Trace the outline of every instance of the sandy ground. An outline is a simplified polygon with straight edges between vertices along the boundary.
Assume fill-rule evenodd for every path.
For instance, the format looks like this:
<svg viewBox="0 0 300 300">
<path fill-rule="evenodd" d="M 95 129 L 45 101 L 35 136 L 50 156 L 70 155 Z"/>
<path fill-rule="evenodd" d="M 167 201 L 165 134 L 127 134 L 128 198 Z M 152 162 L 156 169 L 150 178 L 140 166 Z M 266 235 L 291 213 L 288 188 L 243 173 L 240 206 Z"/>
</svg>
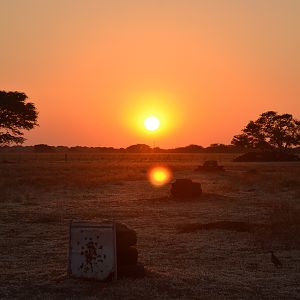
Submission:
<svg viewBox="0 0 300 300">
<path fill-rule="evenodd" d="M 65 162 L 47 157 L 32 160 L 9 156 L 12 163 L 0 163 L 1 180 L 0 223 L 0 299 L 204 299 L 300 299 L 300 163 L 279 163 L 243 164 L 231 163 L 228 158 L 216 156 L 226 166 L 226 173 L 198 173 L 193 171 L 195 166 L 204 160 L 203 156 L 191 156 L 169 155 L 162 157 L 134 156 L 127 158 L 84 159 Z M 138 232 L 139 259 L 147 268 L 147 277 L 140 279 L 124 279 L 106 283 L 70 279 L 67 275 L 69 224 L 73 220 L 101 221 L 106 219 L 124 222 Z M 174 172 L 174 178 L 191 178 L 202 183 L 203 195 L 192 201 L 176 201 L 168 197 L 170 185 L 158 188 L 153 186 L 147 181 L 146 174 L 149 166 L 160 163 L 169 165 Z M 222 229 L 183 232 L 179 229 L 187 224 L 215 222 L 216 221 L 241 221 L 259 225 L 252 232 L 240 232 Z M 271 262 L 270 249 L 281 261 L 284 267 L 276 268 Z"/>
</svg>

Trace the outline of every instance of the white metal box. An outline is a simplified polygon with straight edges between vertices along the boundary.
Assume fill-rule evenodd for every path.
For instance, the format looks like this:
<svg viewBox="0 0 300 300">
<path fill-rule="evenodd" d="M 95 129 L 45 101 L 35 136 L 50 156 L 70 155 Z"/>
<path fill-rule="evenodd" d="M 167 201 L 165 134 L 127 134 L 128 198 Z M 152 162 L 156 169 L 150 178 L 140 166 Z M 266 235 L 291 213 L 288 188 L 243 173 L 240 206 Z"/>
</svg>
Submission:
<svg viewBox="0 0 300 300">
<path fill-rule="evenodd" d="M 116 278 L 117 274 L 116 243 L 116 226 L 112 223 L 99 223 L 77 222 L 72 222 L 70 226 L 70 236 L 69 259 L 69 275 L 73 277 L 101 280 L 105 280 L 111 278 Z"/>
</svg>

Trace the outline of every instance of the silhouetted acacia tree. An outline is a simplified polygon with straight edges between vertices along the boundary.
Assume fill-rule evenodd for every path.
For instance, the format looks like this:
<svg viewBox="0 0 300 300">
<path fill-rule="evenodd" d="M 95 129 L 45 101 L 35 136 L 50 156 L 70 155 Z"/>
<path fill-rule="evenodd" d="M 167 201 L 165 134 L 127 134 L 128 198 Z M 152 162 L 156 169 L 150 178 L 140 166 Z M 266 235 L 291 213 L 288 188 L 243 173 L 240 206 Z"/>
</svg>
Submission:
<svg viewBox="0 0 300 300">
<path fill-rule="evenodd" d="M 0 145 L 2 144 L 17 143 L 21 144 L 25 141 L 22 130 L 29 130 L 37 126 L 37 118 L 38 114 L 34 104 L 29 102 L 26 103 L 27 97 L 25 93 L 17 92 L 10 92 L 0 91 Z"/>
<path fill-rule="evenodd" d="M 300 121 L 296 119 L 290 114 L 283 114 L 281 115 L 276 112 L 272 111 L 269 111 L 262 113 L 256 121 L 250 121 L 242 131 L 243 133 L 239 135 L 234 136 L 232 142 L 233 145 L 245 148 L 274 149 L 279 149 L 280 151 L 284 151 L 290 147 L 300 145 Z"/>
</svg>

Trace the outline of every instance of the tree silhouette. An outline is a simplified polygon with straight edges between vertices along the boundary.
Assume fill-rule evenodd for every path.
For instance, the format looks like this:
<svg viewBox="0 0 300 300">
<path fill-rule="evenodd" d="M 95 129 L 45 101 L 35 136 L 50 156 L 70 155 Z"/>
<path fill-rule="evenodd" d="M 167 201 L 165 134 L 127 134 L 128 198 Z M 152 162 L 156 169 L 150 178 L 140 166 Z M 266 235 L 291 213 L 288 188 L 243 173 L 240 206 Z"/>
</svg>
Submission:
<svg viewBox="0 0 300 300">
<path fill-rule="evenodd" d="M 242 131 L 243 133 L 239 135 L 235 135 L 231 143 L 236 146 L 247 148 L 272 149 L 279 149 L 280 151 L 284 151 L 292 146 L 296 146 L 300 145 L 300 121 L 296 119 L 290 114 L 283 114 L 281 115 L 276 112 L 272 111 L 268 111 L 263 113 L 262 113 L 256 121 L 250 121 Z"/>
<path fill-rule="evenodd" d="M 0 145 L 2 144 L 17 143 L 21 144 L 25 141 L 22 130 L 29 130 L 37 126 L 37 118 L 38 114 L 34 104 L 26 101 L 28 97 L 25 93 L 17 92 L 10 92 L 0 91 Z"/>
<path fill-rule="evenodd" d="M 136 145 L 132 145 L 128 147 L 127 147 L 125 151 L 127 152 L 138 153 L 147 153 L 152 152 L 152 151 L 151 147 L 145 144 L 134 144 Z"/>
</svg>

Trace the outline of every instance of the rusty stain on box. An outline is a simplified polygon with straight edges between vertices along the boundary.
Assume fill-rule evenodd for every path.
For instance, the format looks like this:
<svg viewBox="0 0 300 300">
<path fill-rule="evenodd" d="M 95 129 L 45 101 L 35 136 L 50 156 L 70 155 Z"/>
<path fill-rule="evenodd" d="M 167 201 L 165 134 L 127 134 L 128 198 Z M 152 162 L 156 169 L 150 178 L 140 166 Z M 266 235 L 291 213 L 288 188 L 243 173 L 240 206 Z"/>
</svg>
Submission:
<svg viewBox="0 0 300 300">
<path fill-rule="evenodd" d="M 70 226 L 70 237 L 69 260 L 69 275 L 73 277 L 80 278 L 103 280 L 110 278 L 116 278 L 117 274 L 116 247 L 116 231 L 115 224 L 111 223 L 100 223 L 78 222 L 72 222 Z"/>
</svg>

